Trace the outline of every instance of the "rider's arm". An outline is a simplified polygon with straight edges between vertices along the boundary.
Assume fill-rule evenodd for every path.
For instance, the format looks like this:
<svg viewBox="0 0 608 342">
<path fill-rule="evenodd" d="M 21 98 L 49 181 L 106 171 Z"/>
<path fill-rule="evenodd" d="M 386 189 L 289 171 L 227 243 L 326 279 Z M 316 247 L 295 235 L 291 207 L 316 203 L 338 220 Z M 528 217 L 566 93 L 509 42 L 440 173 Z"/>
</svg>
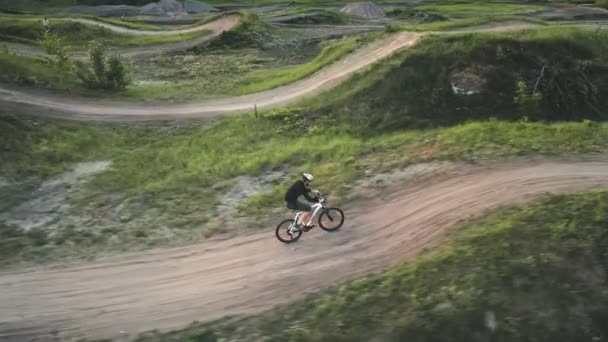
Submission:
<svg viewBox="0 0 608 342">
<path fill-rule="evenodd" d="M 313 191 L 308 190 L 303 193 L 303 194 L 306 199 L 310 202 L 318 202 L 318 196 L 313 196 L 315 197 L 310 196 L 311 192 L 313 192 Z M 315 190 L 314 192 L 317 193 Z"/>
</svg>

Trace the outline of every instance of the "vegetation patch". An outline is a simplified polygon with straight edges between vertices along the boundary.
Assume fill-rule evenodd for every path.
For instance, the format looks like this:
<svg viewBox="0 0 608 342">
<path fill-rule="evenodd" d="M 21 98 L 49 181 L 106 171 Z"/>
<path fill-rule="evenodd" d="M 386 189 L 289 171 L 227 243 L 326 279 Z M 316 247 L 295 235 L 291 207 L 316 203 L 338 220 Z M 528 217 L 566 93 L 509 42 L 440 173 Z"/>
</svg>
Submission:
<svg viewBox="0 0 608 342">
<path fill-rule="evenodd" d="M 427 5 L 415 7 L 416 9 L 443 14 L 451 16 L 482 16 L 491 15 L 495 16 L 500 15 L 516 15 L 543 10 L 543 6 L 523 4 L 495 3 L 478 2 L 476 3 L 465 3 L 447 4 Z"/>
<path fill-rule="evenodd" d="M 257 70 L 250 73 L 240 83 L 238 87 L 233 90 L 233 94 L 239 94 L 254 93 L 284 85 L 304 78 L 329 65 L 337 61 L 378 37 L 377 33 L 376 35 L 369 35 L 364 37 L 347 39 L 324 47 L 320 54 L 311 62 L 303 65 L 281 69 Z"/>
<path fill-rule="evenodd" d="M 406 21 L 418 24 L 421 23 L 426 23 L 446 21 L 450 19 L 440 14 L 423 10 L 415 9 L 404 9 L 398 8 L 386 13 L 391 17 L 397 19 Z"/>
<path fill-rule="evenodd" d="M 0 120 L 0 176 L 14 189 L 3 196 L 4 212 L 25 201 L 34 189 L 45 181 L 69 171 L 80 162 L 111 161 L 110 169 L 94 177 L 79 190 L 75 189 L 66 200 L 71 209 L 54 224 L 54 234 L 49 234 L 43 249 L 27 243 L 22 252 L 5 256 L 4 263 L 36 259 L 36 253 L 43 253 L 43 260 L 72 256 L 95 255 L 104 252 L 199 240 L 215 234 L 235 231 L 249 226 L 218 221 L 216 209 L 239 176 L 248 176 L 254 179 L 276 169 L 285 170 L 291 176 L 307 169 L 318 177 L 320 186 L 338 205 L 348 196 L 348 185 L 370 173 L 381 173 L 416 163 L 438 160 L 490 160 L 507 156 L 568 154 L 606 152 L 608 145 L 608 125 L 603 122 L 605 113 L 594 111 L 594 106 L 606 109 L 606 36 L 602 33 L 566 29 L 508 34 L 471 35 L 429 38 L 407 52 L 394 56 L 355 76 L 334 90 L 292 108 L 223 119 L 213 126 L 201 125 L 149 124 L 145 125 L 87 124 L 49 120 L 29 120 L 4 114 Z M 273 181 L 271 190 L 255 194 L 238 205 L 229 222 L 238 222 L 239 217 L 256 218 L 261 228 L 284 213 L 282 195 L 293 178 L 289 176 Z M 483 78 L 479 94 L 468 95 L 456 94 L 452 83 L 465 88 Z M 50 67 L 42 63 L 33 65 L 43 73 Z M 69 86 L 73 80 L 54 80 L 50 80 Z M 14 76 L 18 63 L 6 69 Z M 564 98 L 577 107 L 564 107 Z"/>
<path fill-rule="evenodd" d="M 123 34 L 119 34 L 98 26 L 65 20 L 59 19 L 51 19 L 51 32 L 62 38 L 65 43 L 66 50 L 80 50 L 85 49 L 90 41 L 95 40 L 103 42 L 109 46 L 120 47 L 131 47 L 176 42 L 198 38 L 209 34 L 209 31 L 190 32 L 190 33 L 170 35 L 158 35 L 138 36 Z M 44 36 L 44 30 L 38 18 L 21 18 L 18 16 L 0 16 L 0 39 L 5 41 L 23 43 L 34 45 L 39 45 Z"/>
<path fill-rule="evenodd" d="M 311 10 L 307 9 L 292 12 L 288 15 L 272 18 L 273 21 L 279 22 L 285 24 L 308 25 L 317 24 L 342 25 L 353 21 L 352 18 L 343 14 L 333 11 L 318 9 Z"/>
<path fill-rule="evenodd" d="M 241 20 L 238 26 L 229 31 L 225 31 L 216 39 L 206 44 L 202 49 L 210 49 L 227 48 L 231 49 L 251 47 L 268 48 L 276 44 L 276 41 L 273 34 L 275 29 L 261 20 L 258 16 L 248 11 L 240 11 Z"/>
<path fill-rule="evenodd" d="M 347 123 L 352 127 L 359 126 L 364 131 L 438 126 L 491 117 L 511 120 L 525 117 L 530 120 L 606 120 L 606 113 L 602 108 L 608 108 L 608 84 L 608 34 L 585 30 L 553 28 L 513 33 L 477 34 L 443 37 L 428 37 L 413 48 L 400 55 L 384 61 L 373 71 L 356 75 L 320 100 L 315 98 L 315 103 L 307 102 L 304 106 L 309 105 L 318 109 L 309 109 L 302 117 L 309 122 L 332 119 L 338 124 Z M 484 72 L 475 76 L 483 79 L 485 84 L 481 92 L 465 95 L 455 91 L 452 76 L 456 73 L 473 68 Z M 524 91 L 524 96 L 531 96 L 539 101 L 535 106 L 524 108 L 515 101 L 518 91 Z M 527 85 L 524 90 L 518 88 L 519 81 Z M 534 92 L 543 95 L 533 97 Z"/>
<path fill-rule="evenodd" d="M 256 218 L 260 228 L 277 220 L 275 216 L 284 214 L 282 195 L 299 172 L 308 170 L 317 176 L 319 185 L 338 205 L 348 193 L 348 185 L 369 173 L 376 174 L 417 163 L 435 160 L 492 160 L 503 156 L 603 152 L 608 150 L 608 125 L 590 122 L 545 124 L 540 123 L 491 121 L 463 124 L 449 128 L 398 132 L 371 137 L 353 133 L 347 128 L 317 125 L 302 132 L 292 117 L 275 113 L 256 118 L 251 116 L 225 119 L 211 127 L 199 126 L 92 124 L 46 120 L 25 120 L 5 115 L 0 118 L 1 135 L 0 176 L 14 185 L 13 190 L 3 194 L 4 213 L 25 201 L 42 182 L 68 172 L 78 163 L 104 160 L 112 163 L 110 169 L 93 177 L 80 188 L 74 189 L 66 199 L 71 208 L 55 222 L 43 250 L 28 245 L 20 253 L 3 255 L 3 263 L 8 264 L 23 260 L 52 260 L 65 257 L 82 257 L 110 251 L 142 249 L 161 244 L 175 244 L 199 240 L 218 233 L 235 232 L 250 225 L 239 225 L 239 218 Z M 270 190 L 248 197 L 226 221 L 217 221 L 217 207 L 235 179 L 247 175 L 255 179 L 276 169 L 289 170 L 286 177 L 275 180 Z"/>
</svg>

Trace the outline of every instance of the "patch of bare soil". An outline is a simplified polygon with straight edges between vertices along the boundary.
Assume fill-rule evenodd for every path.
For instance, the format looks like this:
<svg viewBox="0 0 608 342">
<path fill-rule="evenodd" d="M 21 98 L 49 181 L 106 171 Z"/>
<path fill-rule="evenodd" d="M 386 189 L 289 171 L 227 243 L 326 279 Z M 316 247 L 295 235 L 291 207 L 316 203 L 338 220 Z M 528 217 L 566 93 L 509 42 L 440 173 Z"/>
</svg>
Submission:
<svg viewBox="0 0 608 342">
<path fill-rule="evenodd" d="M 103 172 L 109 168 L 111 162 L 103 161 L 96 162 L 87 162 L 78 164 L 73 170 L 62 175 L 56 178 L 45 182 L 36 190 L 30 195 L 28 200 L 20 204 L 11 210 L 1 215 L 0 219 L 10 225 L 14 225 L 25 232 L 34 229 L 41 229 L 53 231 L 57 223 L 68 211 L 70 206 L 67 200 L 68 196 L 75 191 L 87 181 L 93 175 Z"/>
</svg>

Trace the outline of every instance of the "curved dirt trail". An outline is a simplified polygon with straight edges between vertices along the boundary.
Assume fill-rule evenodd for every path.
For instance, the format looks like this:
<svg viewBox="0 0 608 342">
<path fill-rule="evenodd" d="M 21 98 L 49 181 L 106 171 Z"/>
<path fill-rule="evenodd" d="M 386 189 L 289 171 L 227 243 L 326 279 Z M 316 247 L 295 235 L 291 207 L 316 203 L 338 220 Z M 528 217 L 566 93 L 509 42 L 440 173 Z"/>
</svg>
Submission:
<svg viewBox="0 0 608 342">
<path fill-rule="evenodd" d="M 307 97 L 313 96 L 332 87 L 350 75 L 378 61 L 415 44 L 425 34 L 450 34 L 450 32 L 430 32 L 426 33 L 400 32 L 391 34 L 360 49 L 340 60 L 304 79 L 290 84 L 255 94 L 179 104 L 154 103 L 150 104 L 105 101 L 105 100 L 88 101 L 52 95 L 44 95 L 31 92 L 0 87 L 0 101 L 7 110 L 19 113 L 83 120 L 127 121 L 177 119 L 192 118 L 210 118 L 232 113 L 239 113 L 251 111 L 256 107 L 264 109 L 286 105 Z M 519 22 L 505 22 L 469 30 L 464 32 L 490 32 L 519 30 L 533 27 L 536 25 Z"/>
<path fill-rule="evenodd" d="M 220 318 L 225 315 L 252 314 L 303 297 L 305 293 L 315 291 L 345 279 L 380 270 L 414 256 L 430 244 L 438 241 L 459 221 L 500 205 L 522 203 L 547 193 L 567 193 L 608 187 L 608 161 L 581 161 L 577 162 L 538 162 L 526 164 L 515 163 L 483 168 L 464 168 L 450 176 L 403 188 L 380 199 L 371 200 L 364 208 L 347 210 L 347 222 L 339 232 L 328 234 L 317 229 L 305 234 L 297 244 L 283 245 L 275 239 L 272 226 L 262 232 L 230 239 L 210 241 L 188 247 L 154 250 L 140 254 L 124 255 L 84 265 L 52 269 L 42 268 L 0 273 L 0 339 L 20 341 L 36 338 L 42 338 L 73 339 L 81 337 L 116 338 L 121 330 L 133 337 L 136 333 L 155 328 L 164 330 L 184 327 L 193 320 L 206 321 Z"/>
<path fill-rule="evenodd" d="M 138 36 L 153 36 L 170 35 L 183 34 L 203 31 L 208 30 L 208 24 L 214 22 L 215 20 L 201 25 L 180 29 L 163 28 L 163 30 L 145 30 L 128 28 L 126 27 L 98 21 L 90 19 L 78 18 L 60 18 L 63 20 L 82 23 L 101 27 L 117 33 Z"/>
<path fill-rule="evenodd" d="M 197 38 L 173 43 L 169 43 L 129 48 L 112 49 L 111 51 L 119 54 L 124 57 L 133 58 L 146 58 L 162 54 L 173 52 L 182 51 L 195 47 L 220 35 L 223 31 L 228 31 L 236 27 L 240 21 L 240 15 L 226 15 L 200 26 L 182 30 L 168 31 L 149 31 L 135 30 L 109 24 L 101 23 L 86 19 L 67 19 L 71 21 L 84 22 L 95 22 L 98 26 L 113 27 L 113 31 L 133 35 L 173 35 L 191 32 L 198 32 L 207 31 L 207 34 Z M 26 44 L 5 42 L 1 42 L 0 45 L 6 46 L 10 50 L 23 55 L 34 56 L 46 56 L 45 51 L 39 47 Z M 86 51 L 76 51 L 69 53 L 70 58 L 83 59 L 89 58 Z"/>
<path fill-rule="evenodd" d="M 332 86 L 350 74 L 405 47 L 410 46 L 418 40 L 418 34 L 404 32 L 391 35 L 373 43 L 357 51 L 304 79 L 285 86 L 254 94 L 221 99 L 173 105 L 167 104 L 148 104 L 120 103 L 105 101 L 85 102 L 64 97 L 36 95 L 20 91 L 0 88 L 0 101 L 7 105 L 16 103 L 15 110 L 22 111 L 29 107 L 33 107 L 32 112 L 37 113 L 43 110 L 45 115 L 82 119 L 103 120 L 152 120 L 177 118 L 213 117 L 228 113 L 235 113 L 253 110 L 256 104 L 259 108 L 265 108 L 287 104 L 305 96 L 311 96 Z"/>
</svg>

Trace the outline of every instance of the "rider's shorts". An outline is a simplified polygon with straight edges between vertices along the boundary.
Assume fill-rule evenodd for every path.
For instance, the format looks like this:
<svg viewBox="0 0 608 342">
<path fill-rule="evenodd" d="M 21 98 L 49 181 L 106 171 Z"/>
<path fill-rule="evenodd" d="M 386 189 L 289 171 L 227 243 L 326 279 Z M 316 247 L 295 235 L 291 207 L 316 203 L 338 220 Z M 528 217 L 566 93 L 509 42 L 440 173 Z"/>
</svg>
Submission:
<svg viewBox="0 0 608 342">
<path fill-rule="evenodd" d="M 288 209 L 299 211 L 305 211 L 307 212 L 312 210 L 311 205 L 310 205 L 307 203 L 302 202 L 298 200 L 294 201 L 296 202 L 286 202 L 286 205 Z"/>
</svg>

